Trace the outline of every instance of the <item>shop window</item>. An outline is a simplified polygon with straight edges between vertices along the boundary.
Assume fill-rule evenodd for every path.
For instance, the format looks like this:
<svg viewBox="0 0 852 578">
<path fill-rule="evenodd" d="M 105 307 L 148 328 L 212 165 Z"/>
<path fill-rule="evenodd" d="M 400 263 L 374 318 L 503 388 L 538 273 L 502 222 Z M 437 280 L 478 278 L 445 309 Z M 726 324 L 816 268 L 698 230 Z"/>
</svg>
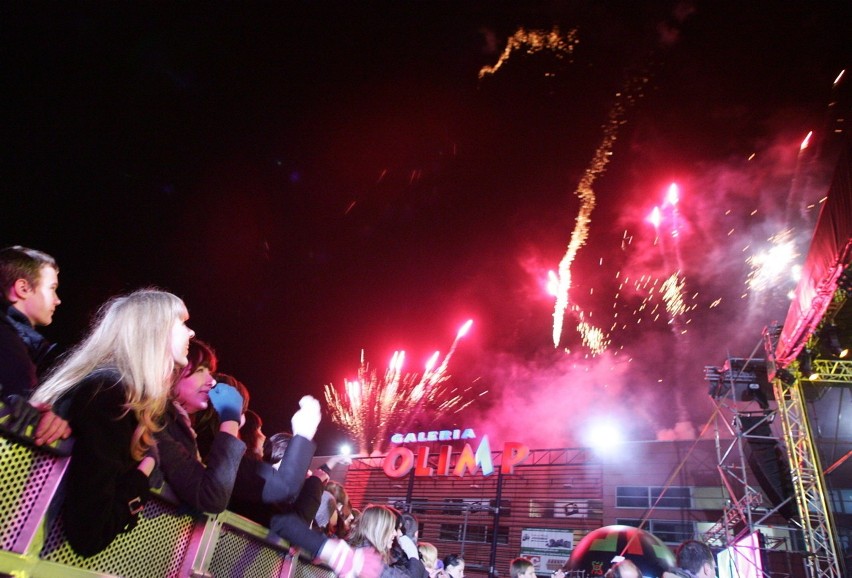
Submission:
<svg viewBox="0 0 852 578">
<path fill-rule="evenodd" d="M 662 520 L 647 520 L 642 528 L 658 538 L 666 544 L 677 545 L 688 539 L 694 539 L 696 535 L 696 530 L 693 522 L 682 522 Z M 639 527 L 641 520 L 637 519 L 617 519 L 615 523 L 635 527 Z"/>
<path fill-rule="evenodd" d="M 618 486 L 616 490 L 616 506 L 624 508 L 647 508 L 654 507 L 664 509 L 692 509 L 692 504 L 691 488 L 675 486 L 666 488 L 660 487 L 634 486 Z"/>
</svg>

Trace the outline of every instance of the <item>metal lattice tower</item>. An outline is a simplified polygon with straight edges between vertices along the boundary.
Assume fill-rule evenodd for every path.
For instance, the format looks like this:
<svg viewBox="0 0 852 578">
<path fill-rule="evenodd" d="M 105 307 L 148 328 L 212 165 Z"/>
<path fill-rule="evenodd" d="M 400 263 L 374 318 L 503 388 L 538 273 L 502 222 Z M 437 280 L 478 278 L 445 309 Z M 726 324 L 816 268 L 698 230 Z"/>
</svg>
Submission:
<svg viewBox="0 0 852 578">
<path fill-rule="evenodd" d="M 792 371 L 784 369 L 775 370 L 774 363 L 775 344 L 771 331 L 765 331 L 764 337 L 768 363 L 769 374 L 773 376 L 773 387 L 780 417 L 797 506 L 807 553 L 805 564 L 809 578 L 843 578 L 838 546 L 836 542 L 837 534 L 826 498 L 826 486 L 805 406 L 801 377 L 798 370 L 798 362 L 791 364 Z M 851 376 L 850 368 L 834 365 L 835 375 L 842 371 Z M 822 367 L 818 361 L 815 366 Z"/>
<path fill-rule="evenodd" d="M 788 505 L 787 501 L 774 507 L 768 507 L 760 490 L 751 478 L 750 470 L 746 462 L 746 446 L 753 441 L 768 443 L 781 441 L 770 432 L 770 425 L 776 417 L 776 412 L 766 409 L 759 411 L 741 411 L 741 401 L 756 401 L 755 396 L 762 390 L 766 393 L 770 387 L 766 377 L 766 365 L 764 359 L 752 357 L 748 359 L 730 357 L 722 368 L 705 367 L 705 380 L 709 385 L 711 397 L 716 405 L 716 430 L 717 466 L 727 498 L 721 519 L 702 535 L 702 540 L 712 547 L 723 548 L 732 544 L 745 535 L 752 532 L 782 507 Z M 789 549 L 790 545 L 785 539 L 766 542 L 767 549 Z M 754 352 L 763 344 L 759 342 Z M 800 528 L 791 528 L 794 532 Z"/>
</svg>

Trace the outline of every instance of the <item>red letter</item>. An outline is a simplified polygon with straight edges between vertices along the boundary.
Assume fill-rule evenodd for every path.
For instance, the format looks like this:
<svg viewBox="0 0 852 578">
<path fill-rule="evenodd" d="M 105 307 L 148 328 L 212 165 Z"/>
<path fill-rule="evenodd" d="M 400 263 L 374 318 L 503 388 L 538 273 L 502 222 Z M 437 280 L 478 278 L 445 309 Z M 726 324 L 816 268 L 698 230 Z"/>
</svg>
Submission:
<svg viewBox="0 0 852 578">
<path fill-rule="evenodd" d="M 418 448 L 417 461 L 415 468 L 415 476 L 432 476 L 433 469 L 428 466 L 428 462 L 429 450 L 428 446 L 421 446 Z"/>
<path fill-rule="evenodd" d="M 410 449 L 403 447 L 395 447 L 387 454 L 383 462 L 383 471 L 388 477 L 395 478 L 399 478 L 404 476 L 409 473 L 414 463 L 414 454 Z M 396 463 L 401 457 L 402 463 L 397 467 Z"/>
<path fill-rule="evenodd" d="M 529 450 L 528 446 L 515 442 L 505 442 L 503 452 L 501 466 L 501 473 L 506 474 L 512 474 L 514 470 L 514 466 L 526 459 L 529 454 Z"/>
<path fill-rule="evenodd" d="M 450 475 L 449 474 L 450 465 L 452 453 L 452 446 L 446 445 L 441 447 L 438 464 L 438 468 L 437 475 L 444 476 Z"/>
</svg>

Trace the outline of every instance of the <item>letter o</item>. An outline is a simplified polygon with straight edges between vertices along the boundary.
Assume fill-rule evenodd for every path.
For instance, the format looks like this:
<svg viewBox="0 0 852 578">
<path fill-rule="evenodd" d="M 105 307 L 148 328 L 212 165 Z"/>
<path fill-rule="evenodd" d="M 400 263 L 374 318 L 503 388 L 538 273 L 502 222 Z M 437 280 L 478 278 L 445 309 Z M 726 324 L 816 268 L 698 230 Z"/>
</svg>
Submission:
<svg viewBox="0 0 852 578">
<path fill-rule="evenodd" d="M 414 464 L 414 454 L 410 449 L 403 447 L 395 447 L 388 452 L 383 462 L 383 471 L 388 477 L 395 478 L 403 477 L 409 473 Z"/>
</svg>

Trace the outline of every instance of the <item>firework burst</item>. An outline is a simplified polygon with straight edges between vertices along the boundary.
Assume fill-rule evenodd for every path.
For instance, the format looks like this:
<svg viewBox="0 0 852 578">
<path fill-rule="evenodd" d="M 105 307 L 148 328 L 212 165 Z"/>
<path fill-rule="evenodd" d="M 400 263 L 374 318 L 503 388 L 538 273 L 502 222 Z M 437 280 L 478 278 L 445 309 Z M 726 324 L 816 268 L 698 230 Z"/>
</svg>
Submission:
<svg viewBox="0 0 852 578">
<path fill-rule="evenodd" d="M 747 286 L 754 291 L 764 291 L 771 288 L 780 286 L 790 279 L 791 271 L 795 270 L 794 264 L 799 255 L 796 249 L 791 230 L 785 230 L 769 238 L 770 246 L 767 250 L 754 254 L 747 258 L 748 265 L 752 268 L 747 280 Z"/>
<path fill-rule="evenodd" d="M 470 390 L 460 391 L 448 383 L 451 376 L 447 373 L 448 364 L 460 340 L 470 328 L 472 321 L 467 321 L 459 331 L 448 353 L 439 365 L 440 352 L 436 352 L 430 358 L 422 375 L 403 371 L 405 351 L 395 351 L 387 368 L 382 374 L 365 362 L 363 350 L 356 378 L 352 380 L 344 379 L 342 395 L 330 384 L 325 385 L 325 396 L 333 421 L 344 429 L 357 441 L 360 455 L 381 453 L 388 434 L 408 427 L 416 417 L 436 416 L 441 413 L 461 411 L 474 401 L 466 396 Z"/>
</svg>

